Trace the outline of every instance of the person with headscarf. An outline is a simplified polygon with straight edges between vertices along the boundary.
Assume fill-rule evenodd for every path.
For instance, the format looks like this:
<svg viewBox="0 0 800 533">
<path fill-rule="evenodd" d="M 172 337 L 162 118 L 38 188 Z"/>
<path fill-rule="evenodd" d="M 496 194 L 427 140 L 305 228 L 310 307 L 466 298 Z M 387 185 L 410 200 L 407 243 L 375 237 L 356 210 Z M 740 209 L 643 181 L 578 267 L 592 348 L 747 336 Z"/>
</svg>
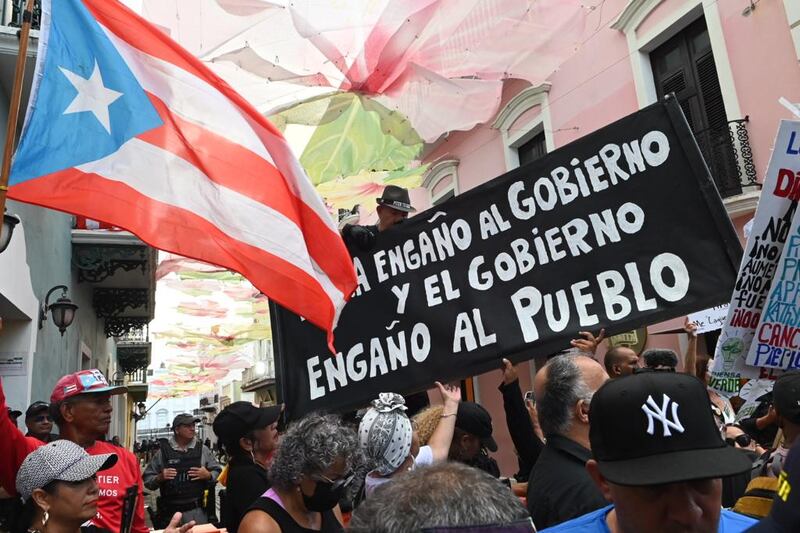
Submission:
<svg viewBox="0 0 800 533">
<path fill-rule="evenodd" d="M 455 427 L 456 418 L 461 397 L 460 387 L 447 385 L 435 382 L 443 401 L 443 407 L 437 427 L 425 446 L 419 447 L 418 438 L 414 446 L 414 433 L 411 422 L 407 416 L 403 397 L 394 393 L 381 393 L 363 417 L 359 426 L 359 439 L 362 450 L 374 468 L 365 476 L 364 491 L 366 498 L 379 486 L 390 481 L 393 477 L 420 466 L 430 465 L 447 459 Z"/>
</svg>

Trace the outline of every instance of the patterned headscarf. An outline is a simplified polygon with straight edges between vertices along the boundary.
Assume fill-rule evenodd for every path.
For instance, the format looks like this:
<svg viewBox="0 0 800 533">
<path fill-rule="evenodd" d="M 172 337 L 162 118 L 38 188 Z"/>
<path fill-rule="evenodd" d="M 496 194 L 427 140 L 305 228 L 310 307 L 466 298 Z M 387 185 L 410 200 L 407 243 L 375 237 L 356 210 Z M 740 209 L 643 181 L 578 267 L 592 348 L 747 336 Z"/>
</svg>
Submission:
<svg viewBox="0 0 800 533">
<path fill-rule="evenodd" d="M 381 393 L 378 399 L 372 401 L 372 406 L 363 417 L 359 427 L 359 438 L 361 446 L 368 458 L 374 462 L 376 471 L 382 475 L 388 475 L 397 470 L 407 458 L 410 452 L 412 439 L 412 425 L 405 412 L 405 400 L 401 395 L 393 393 Z"/>
</svg>

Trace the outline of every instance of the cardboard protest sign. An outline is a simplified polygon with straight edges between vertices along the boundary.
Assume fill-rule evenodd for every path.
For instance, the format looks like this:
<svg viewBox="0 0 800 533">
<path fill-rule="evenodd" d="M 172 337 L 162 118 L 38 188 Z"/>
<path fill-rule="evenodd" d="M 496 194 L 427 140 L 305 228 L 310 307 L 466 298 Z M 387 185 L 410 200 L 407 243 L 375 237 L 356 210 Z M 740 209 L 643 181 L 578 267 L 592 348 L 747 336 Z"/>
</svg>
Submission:
<svg viewBox="0 0 800 533">
<path fill-rule="evenodd" d="M 800 193 L 800 177 L 796 176 L 800 168 L 800 122 L 783 120 L 780 125 L 764 181 L 760 199 L 731 300 L 726 320 L 718 341 L 709 386 L 725 396 L 738 394 L 741 379 L 759 377 L 759 368 L 747 365 L 747 361 L 756 328 L 761 321 L 761 316 L 787 239 L 797 206 L 797 197 Z"/>
<path fill-rule="evenodd" d="M 316 409 L 334 411 L 362 407 L 383 391 L 410 393 L 430 387 L 434 380 L 452 381 L 500 367 L 501 356 L 517 362 L 564 349 L 580 330 L 606 328 L 609 336 L 723 303 L 729 299 L 741 255 L 740 244 L 678 104 L 671 100 L 649 107 L 461 195 L 380 234 L 373 250 L 353 257 L 360 287 L 343 311 L 335 333 L 336 357 L 327 352 L 324 333 L 297 317 L 273 306 L 272 319 L 280 391 L 290 419 Z"/>
<path fill-rule="evenodd" d="M 795 210 L 784 248 L 773 280 L 768 298 L 747 357 L 747 364 L 752 366 L 785 369 L 800 369 L 800 210 Z M 800 200 L 800 173 L 797 178 L 797 199 Z"/>
<path fill-rule="evenodd" d="M 721 329 L 724 324 L 726 318 L 729 305 L 725 304 L 687 315 L 689 322 L 694 322 L 697 326 L 696 334 L 700 334 Z"/>
</svg>

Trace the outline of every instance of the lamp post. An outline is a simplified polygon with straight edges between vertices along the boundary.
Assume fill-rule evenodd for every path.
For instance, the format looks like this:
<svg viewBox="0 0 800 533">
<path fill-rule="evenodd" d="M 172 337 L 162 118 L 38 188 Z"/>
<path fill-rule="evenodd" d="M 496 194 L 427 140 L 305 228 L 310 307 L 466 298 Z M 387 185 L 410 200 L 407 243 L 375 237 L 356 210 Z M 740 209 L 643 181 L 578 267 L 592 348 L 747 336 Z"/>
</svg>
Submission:
<svg viewBox="0 0 800 533">
<path fill-rule="evenodd" d="M 64 285 L 52 287 L 48 292 L 40 310 L 39 323 L 39 328 L 43 328 L 43 324 L 47 319 L 47 313 L 49 309 L 52 314 L 52 318 L 54 323 L 59 330 L 62 337 L 66 330 L 66 328 L 70 326 L 74 319 L 76 310 L 79 309 L 77 305 L 67 298 L 67 292 L 68 288 Z M 62 297 L 51 304 L 49 300 L 50 295 L 57 290 L 62 290 Z"/>
<path fill-rule="evenodd" d="M 20 222 L 20 219 L 15 215 L 4 213 L 3 218 L 2 228 L 0 228 L 0 253 L 2 253 L 8 246 L 11 240 L 15 226 Z"/>
</svg>

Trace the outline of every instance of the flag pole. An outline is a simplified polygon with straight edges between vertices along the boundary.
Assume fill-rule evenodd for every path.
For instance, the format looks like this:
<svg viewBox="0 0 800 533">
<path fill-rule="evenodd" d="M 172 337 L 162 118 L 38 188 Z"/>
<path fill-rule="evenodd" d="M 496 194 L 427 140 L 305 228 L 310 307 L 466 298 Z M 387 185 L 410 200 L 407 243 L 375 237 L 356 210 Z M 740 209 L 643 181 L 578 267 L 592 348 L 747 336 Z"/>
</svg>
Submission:
<svg viewBox="0 0 800 533">
<path fill-rule="evenodd" d="M 9 177 L 17 126 L 19 110 L 21 99 L 29 36 L 31 25 L 34 0 L 27 0 L 22 18 L 22 24 L 20 32 L 19 47 L 12 93 L 10 101 L 6 134 L 2 165 L 0 172 L 0 215 L 5 214 L 5 208 Z M 2 224 L 0 224 L 0 237 L 2 237 Z"/>
</svg>

